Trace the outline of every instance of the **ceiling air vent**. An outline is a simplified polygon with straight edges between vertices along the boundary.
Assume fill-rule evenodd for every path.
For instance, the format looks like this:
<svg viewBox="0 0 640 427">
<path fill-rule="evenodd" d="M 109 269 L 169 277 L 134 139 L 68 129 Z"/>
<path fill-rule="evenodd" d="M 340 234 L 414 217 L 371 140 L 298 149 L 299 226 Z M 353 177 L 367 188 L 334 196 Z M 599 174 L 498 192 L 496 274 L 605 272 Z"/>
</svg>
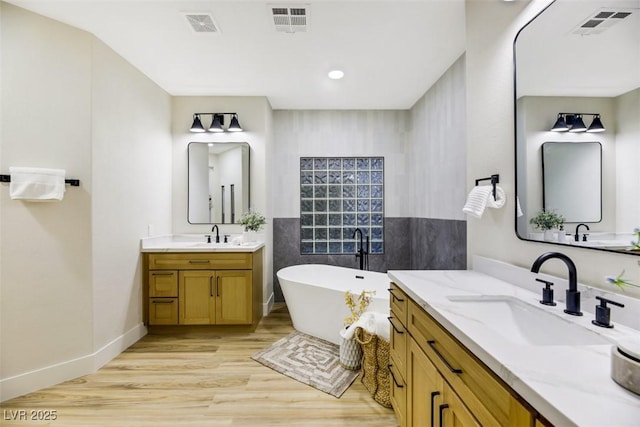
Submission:
<svg viewBox="0 0 640 427">
<path fill-rule="evenodd" d="M 600 34 L 631 15 L 634 12 L 630 10 L 617 10 L 609 8 L 603 8 L 592 14 L 571 31 L 572 34 L 579 35 L 591 35 Z"/>
<path fill-rule="evenodd" d="M 219 33 L 220 32 L 212 17 L 210 13 L 195 13 L 192 12 L 188 13 L 183 13 L 190 27 L 194 33 L 203 34 Z"/>
<path fill-rule="evenodd" d="M 293 6 L 281 5 L 268 5 L 273 23 L 277 32 L 293 33 L 300 32 L 306 32 L 308 27 L 309 11 L 308 5 L 297 5 Z"/>
</svg>

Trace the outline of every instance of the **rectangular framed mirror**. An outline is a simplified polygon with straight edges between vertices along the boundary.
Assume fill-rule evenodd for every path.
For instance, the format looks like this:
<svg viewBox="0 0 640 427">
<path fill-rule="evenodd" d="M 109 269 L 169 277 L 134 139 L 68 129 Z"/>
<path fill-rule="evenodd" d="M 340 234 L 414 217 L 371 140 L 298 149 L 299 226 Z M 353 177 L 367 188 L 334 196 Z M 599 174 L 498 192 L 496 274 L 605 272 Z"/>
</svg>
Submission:
<svg viewBox="0 0 640 427">
<path fill-rule="evenodd" d="M 602 150 L 600 142 L 544 142 L 542 146 L 543 209 L 556 212 L 564 217 L 566 222 L 572 223 L 593 222 L 600 222 L 602 218 Z"/>
<path fill-rule="evenodd" d="M 234 224 L 250 207 L 250 148 L 248 143 L 244 142 L 212 143 L 190 142 L 188 148 L 188 222 L 192 224 Z"/>
</svg>

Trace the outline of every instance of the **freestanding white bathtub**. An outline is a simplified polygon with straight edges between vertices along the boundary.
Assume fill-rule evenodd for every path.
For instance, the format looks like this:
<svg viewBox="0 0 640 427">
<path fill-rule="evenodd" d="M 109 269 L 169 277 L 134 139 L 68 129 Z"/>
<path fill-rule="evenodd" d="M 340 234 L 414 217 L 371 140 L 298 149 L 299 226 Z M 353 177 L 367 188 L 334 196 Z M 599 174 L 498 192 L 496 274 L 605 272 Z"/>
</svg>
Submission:
<svg viewBox="0 0 640 427">
<path fill-rule="evenodd" d="M 389 295 L 388 290 L 390 281 L 385 273 L 373 272 L 328 265 L 310 264 L 286 267 L 278 271 L 277 275 L 295 330 L 338 344 L 340 330 L 344 328 L 344 319 L 351 314 L 345 303 L 345 292 L 348 290 L 355 295 L 354 299 L 364 290 L 375 290 L 375 294 L 366 310 L 383 313 L 389 313 Z"/>
</svg>

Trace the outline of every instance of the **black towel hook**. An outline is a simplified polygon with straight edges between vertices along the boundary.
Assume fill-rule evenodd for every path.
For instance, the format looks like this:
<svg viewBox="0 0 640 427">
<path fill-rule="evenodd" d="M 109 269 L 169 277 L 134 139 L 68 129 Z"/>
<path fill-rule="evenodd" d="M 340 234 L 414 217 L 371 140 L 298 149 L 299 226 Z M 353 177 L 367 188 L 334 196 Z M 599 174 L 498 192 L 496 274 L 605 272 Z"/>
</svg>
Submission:
<svg viewBox="0 0 640 427">
<path fill-rule="evenodd" d="M 499 174 L 494 174 L 489 177 L 478 179 L 475 180 L 475 185 L 478 186 L 479 182 L 483 181 L 490 180 L 492 187 L 493 185 L 492 193 L 495 201 L 496 199 L 497 201 L 496 190 L 496 184 L 499 183 Z"/>
</svg>

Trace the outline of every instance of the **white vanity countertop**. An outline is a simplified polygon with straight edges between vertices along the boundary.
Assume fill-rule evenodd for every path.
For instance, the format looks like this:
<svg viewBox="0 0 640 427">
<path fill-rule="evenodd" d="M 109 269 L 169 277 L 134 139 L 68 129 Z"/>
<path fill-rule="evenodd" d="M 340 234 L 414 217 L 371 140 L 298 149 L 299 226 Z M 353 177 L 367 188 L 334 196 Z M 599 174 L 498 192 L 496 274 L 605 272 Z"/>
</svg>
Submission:
<svg viewBox="0 0 640 427">
<path fill-rule="evenodd" d="M 582 301 L 583 316 L 579 317 L 563 314 L 565 306 L 561 301 L 555 307 L 539 305 L 540 295 L 478 271 L 446 271 L 389 271 L 388 276 L 414 300 L 546 418 L 556 426 L 607 426 L 616 427 L 640 425 L 640 397 L 619 386 L 610 377 L 611 349 L 613 344 L 581 345 L 542 345 L 510 340 L 506 331 L 514 325 L 501 325 L 498 314 L 489 325 L 485 319 L 474 315 L 474 310 L 465 309 L 465 304 L 475 303 L 455 301 L 456 296 L 471 297 L 493 295 L 513 297 L 535 307 L 561 317 L 563 321 L 573 322 L 600 335 L 612 343 L 625 336 L 637 336 L 640 332 L 616 323 L 616 311 L 612 310 L 613 329 L 600 328 L 591 324 L 594 315 L 584 309 L 592 309 L 590 301 Z M 558 287 L 555 294 L 564 293 L 564 288 Z M 541 333 L 554 333 L 541 327 Z"/>
<path fill-rule="evenodd" d="M 205 234 L 190 235 L 178 235 L 156 236 L 141 239 L 141 252 L 152 252 L 156 253 L 171 252 L 255 252 L 264 246 L 264 242 L 259 241 L 247 243 L 246 242 L 238 243 L 231 243 L 232 242 L 241 240 L 241 238 L 235 237 L 229 239 L 230 243 L 207 243 Z"/>
</svg>

